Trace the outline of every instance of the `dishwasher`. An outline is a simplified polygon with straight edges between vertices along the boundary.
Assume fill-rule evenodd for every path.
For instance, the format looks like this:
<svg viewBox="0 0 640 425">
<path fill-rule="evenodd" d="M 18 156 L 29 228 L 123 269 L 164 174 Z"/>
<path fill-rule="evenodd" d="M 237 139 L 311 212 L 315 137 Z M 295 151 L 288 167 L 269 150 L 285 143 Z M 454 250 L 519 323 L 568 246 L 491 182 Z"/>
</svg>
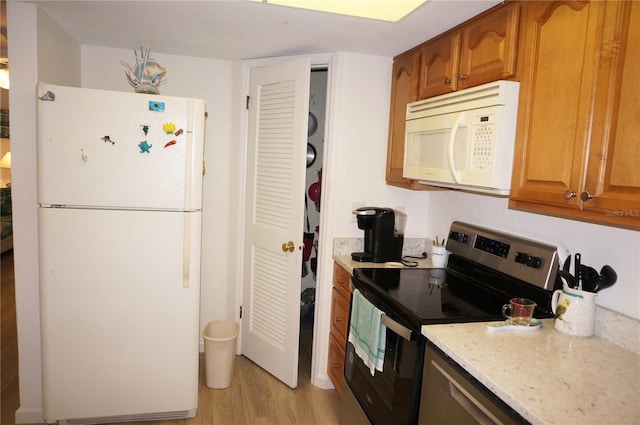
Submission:
<svg viewBox="0 0 640 425">
<path fill-rule="evenodd" d="M 419 425 L 503 424 L 507 425 L 529 423 L 485 387 L 432 343 L 428 341 L 425 355 L 421 394 Z"/>
</svg>

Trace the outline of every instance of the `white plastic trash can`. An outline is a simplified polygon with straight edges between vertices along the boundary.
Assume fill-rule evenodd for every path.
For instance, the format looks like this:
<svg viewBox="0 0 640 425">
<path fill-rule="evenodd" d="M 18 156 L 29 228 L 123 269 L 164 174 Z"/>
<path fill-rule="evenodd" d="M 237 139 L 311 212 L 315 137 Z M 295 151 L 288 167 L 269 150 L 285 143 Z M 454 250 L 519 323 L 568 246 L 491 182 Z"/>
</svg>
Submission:
<svg viewBox="0 0 640 425">
<path fill-rule="evenodd" d="M 237 322 L 233 321 L 214 321 L 207 324 L 203 332 L 203 336 L 205 345 L 205 360 L 206 382 L 207 387 L 217 389 L 222 389 L 230 386 L 234 368 L 235 361 L 236 341 L 239 331 L 239 326 Z"/>
</svg>

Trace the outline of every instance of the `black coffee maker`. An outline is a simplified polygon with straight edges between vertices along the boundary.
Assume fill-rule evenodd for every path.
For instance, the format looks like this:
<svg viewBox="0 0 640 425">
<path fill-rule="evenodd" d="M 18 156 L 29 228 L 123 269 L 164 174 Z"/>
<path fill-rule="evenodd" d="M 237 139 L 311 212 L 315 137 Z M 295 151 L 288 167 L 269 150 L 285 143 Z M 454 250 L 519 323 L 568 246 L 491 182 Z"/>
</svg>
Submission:
<svg viewBox="0 0 640 425">
<path fill-rule="evenodd" d="M 401 260 L 404 237 L 404 226 L 406 219 L 405 214 L 395 211 L 391 208 L 363 207 L 353 211 L 357 218 L 358 228 L 364 230 L 364 252 L 355 252 L 351 254 L 352 260 L 360 262 L 369 262 L 380 263 Z"/>
</svg>

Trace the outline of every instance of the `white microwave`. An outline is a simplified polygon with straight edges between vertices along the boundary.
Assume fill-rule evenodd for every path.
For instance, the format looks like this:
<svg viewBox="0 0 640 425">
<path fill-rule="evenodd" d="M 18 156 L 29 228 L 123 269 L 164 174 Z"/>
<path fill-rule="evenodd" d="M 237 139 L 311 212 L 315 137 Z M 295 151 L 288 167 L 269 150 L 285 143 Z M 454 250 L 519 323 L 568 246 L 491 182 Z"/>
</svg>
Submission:
<svg viewBox="0 0 640 425">
<path fill-rule="evenodd" d="M 471 88 L 411 103 L 407 107 L 403 177 L 413 179 L 425 184 L 504 196 L 508 196 L 511 182 L 519 90 L 519 83 L 501 80 Z"/>
</svg>

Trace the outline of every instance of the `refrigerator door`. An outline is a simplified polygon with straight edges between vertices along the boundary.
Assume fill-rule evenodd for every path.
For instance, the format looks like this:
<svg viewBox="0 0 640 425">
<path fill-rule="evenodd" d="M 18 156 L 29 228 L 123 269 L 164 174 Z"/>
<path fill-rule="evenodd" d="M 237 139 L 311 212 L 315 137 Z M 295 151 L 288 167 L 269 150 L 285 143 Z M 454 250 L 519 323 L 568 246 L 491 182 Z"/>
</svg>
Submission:
<svg viewBox="0 0 640 425">
<path fill-rule="evenodd" d="M 201 204 L 203 161 L 204 111 L 204 100 L 77 88 L 38 84 L 37 123 L 38 204 L 55 205 L 142 209 L 200 210 Z"/>
<path fill-rule="evenodd" d="M 197 408 L 198 397 L 200 251 L 201 213 L 181 213 L 158 211 L 137 211 L 40 208 L 39 215 L 43 409 L 45 421 L 75 418 L 118 417 L 135 417 L 153 412 L 189 412 Z"/>
</svg>

